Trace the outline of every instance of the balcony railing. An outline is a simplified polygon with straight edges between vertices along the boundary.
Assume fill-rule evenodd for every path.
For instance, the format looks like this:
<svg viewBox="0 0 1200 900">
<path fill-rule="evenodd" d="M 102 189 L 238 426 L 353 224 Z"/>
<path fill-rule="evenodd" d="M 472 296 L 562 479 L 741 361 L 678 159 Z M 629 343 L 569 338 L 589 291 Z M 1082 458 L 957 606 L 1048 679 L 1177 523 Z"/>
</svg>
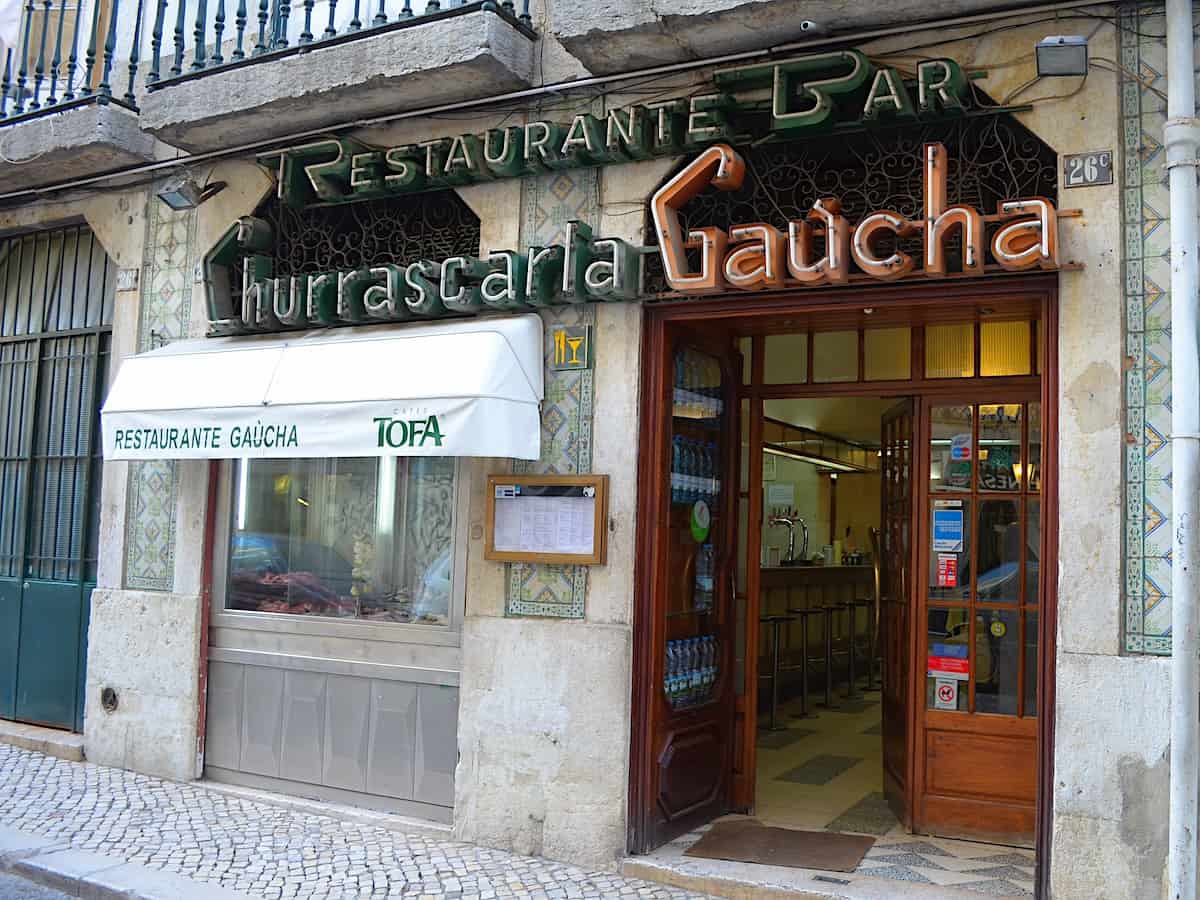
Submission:
<svg viewBox="0 0 1200 900">
<path fill-rule="evenodd" d="M 533 39 L 529 0 L 240 0 L 27 0 L 17 48 L 7 50 L 0 87 L 0 125 L 90 102 L 115 103 L 136 111 L 141 93 L 211 72 L 312 50 L 386 31 L 416 26 L 488 9 Z"/>
</svg>

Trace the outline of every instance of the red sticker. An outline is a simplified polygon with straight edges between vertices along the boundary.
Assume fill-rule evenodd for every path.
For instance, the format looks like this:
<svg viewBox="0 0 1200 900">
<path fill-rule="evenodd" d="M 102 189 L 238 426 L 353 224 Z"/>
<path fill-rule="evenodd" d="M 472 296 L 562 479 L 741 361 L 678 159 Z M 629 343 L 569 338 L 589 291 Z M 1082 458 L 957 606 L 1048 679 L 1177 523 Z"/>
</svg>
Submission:
<svg viewBox="0 0 1200 900">
<path fill-rule="evenodd" d="M 958 577 L 957 572 L 958 560 L 957 555 L 949 554 L 938 554 L 937 563 L 937 587 L 942 588 L 953 588 L 958 586 Z"/>
</svg>

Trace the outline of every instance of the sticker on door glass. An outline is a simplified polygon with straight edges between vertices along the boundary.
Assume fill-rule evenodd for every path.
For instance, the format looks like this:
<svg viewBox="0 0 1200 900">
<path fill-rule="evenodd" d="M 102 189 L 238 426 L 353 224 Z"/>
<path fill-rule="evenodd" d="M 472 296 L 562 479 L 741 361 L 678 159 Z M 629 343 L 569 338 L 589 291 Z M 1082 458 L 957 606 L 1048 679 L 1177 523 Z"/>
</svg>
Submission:
<svg viewBox="0 0 1200 900">
<path fill-rule="evenodd" d="M 971 441 L 972 437 L 970 433 L 954 435 L 951 441 L 950 457 L 953 462 L 969 461 L 971 457 Z"/>
<path fill-rule="evenodd" d="M 929 677 L 954 680 L 967 680 L 969 676 L 969 667 L 968 648 L 966 644 L 955 644 L 939 642 L 934 642 L 930 644 L 927 660 L 927 673 Z"/>
<path fill-rule="evenodd" d="M 958 684 L 956 680 L 938 678 L 935 682 L 935 709 L 955 710 L 958 708 Z"/>
<path fill-rule="evenodd" d="M 963 553 L 964 517 L 962 509 L 935 508 L 933 512 L 933 551 L 940 553 Z"/>
<path fill-rule="evenodd" d="M 707 539 L 711 524 L 711 512 L 707 503 L 703 499 L 695 502 L 692 508 L 690 518 L 690 529 L 695 542 L 702 543 Z"/>
<path fill-rule="evenodd" d="M 958 558 L 956 554 L 948 553 L 939 553 L 937 557 L 937 588 L 954 588 L 958 586 Z"/>
</svg>

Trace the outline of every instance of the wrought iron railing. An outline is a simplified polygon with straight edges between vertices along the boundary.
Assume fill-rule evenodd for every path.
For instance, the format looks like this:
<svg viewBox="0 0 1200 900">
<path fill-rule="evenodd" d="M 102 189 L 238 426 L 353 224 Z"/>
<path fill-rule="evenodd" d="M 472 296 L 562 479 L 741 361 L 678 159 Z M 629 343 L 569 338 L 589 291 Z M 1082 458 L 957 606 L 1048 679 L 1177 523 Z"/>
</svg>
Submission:
<svg viewBox="0 0 1200 900">
<path fill-rule="evenodd" d="M 6 51 L 0 89 L 0 124 L 89 102 L 118 103 L 136 111 L 141 87 L 151 90 L 213 71 L 284 56 L 391 30 L 434 22 L 488 9 L 533 38 L 529 0 L 242 0 L 26 0 L 17 46 Z"/>
</svg>

